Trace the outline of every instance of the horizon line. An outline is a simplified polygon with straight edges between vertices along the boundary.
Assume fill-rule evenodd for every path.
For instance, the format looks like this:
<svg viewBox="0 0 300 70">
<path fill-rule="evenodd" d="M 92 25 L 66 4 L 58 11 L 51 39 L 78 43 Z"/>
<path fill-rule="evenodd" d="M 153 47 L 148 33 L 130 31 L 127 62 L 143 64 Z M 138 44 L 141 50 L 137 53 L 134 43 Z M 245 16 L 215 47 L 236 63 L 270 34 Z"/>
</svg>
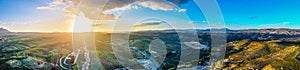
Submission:
<svg viewBox="0 0 300 70">
<path fill-rule="evenodd" d="M 80 32 L 65 31 L 50 32 L 44 31 L 46 32 L 38 31 L 27 31 L 29 32 L 23 31 L 19 32 L 15 31 L 10 31 L 8 32 L 17 33 L 81 33 L 92 32 L 92 31 Z M 255 28 L 243 29 L 239 29 L 225 28 L 207 28 L 205 29 L 194 29 L 197 30 L 201 30 L 216 29 L 222 29 L 237 30 L 251 30 L 255 29 L 259 30 L 268 29 L 294 29 L 294 30 L 298 28 Z M 158 31 L 171 30 L 175 30 L 173 29 L 163 29 L 161 30 L 145 30 L 137 31 L 133 31 L 131 32 L 135 32 L 150 31 Z M 94 31 L 95 32 L 109 33 L 113 33 L 112 32 L 98 31 Z M 192 29 L 176 29 L 179 30 L 194 30 Z M 121 32 L 114 32 L 117 33 L 123 33 Z"/>
</svg>

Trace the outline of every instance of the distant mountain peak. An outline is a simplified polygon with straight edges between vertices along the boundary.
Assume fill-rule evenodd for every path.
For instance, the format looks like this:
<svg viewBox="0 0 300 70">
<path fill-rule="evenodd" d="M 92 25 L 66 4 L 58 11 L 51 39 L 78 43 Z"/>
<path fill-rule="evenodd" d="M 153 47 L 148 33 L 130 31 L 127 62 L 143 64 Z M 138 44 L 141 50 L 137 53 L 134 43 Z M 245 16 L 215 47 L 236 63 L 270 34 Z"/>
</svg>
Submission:
<svg viewBox="0 0 300 70">
<path fill-rule="evenodd" d="M 0 28 L 0 33 L 4 33 L 11 32 L 9 30 L 2 28 Z"/>
</svg>

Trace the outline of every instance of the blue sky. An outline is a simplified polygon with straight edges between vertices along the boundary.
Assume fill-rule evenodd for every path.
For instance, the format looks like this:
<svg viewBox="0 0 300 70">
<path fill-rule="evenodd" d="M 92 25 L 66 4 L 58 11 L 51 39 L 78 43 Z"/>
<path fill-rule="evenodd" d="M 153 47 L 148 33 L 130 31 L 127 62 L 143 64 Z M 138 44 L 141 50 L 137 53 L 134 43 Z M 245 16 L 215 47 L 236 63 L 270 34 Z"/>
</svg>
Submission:
<svg viewBox="0 0 300 70">
<path fill-rule="evenodd" d="M 300 9 L 297 7 L 300 5 L 300 1 L 298 0 L 217 0 L 225 21 L 227 27 L 232 29 L 236 29 L 257 28 L 297 28 L 300 24 L 299 25 L 300 19 L 300 14 L 297 13 L 300 12 Z M 200 21 L 204 19 L 201 17 L 196 17 L 203 15 L 196 12 L 202 12 L 198 10 L 193 11 L 189 11 L 189 10 L 185 13 L 189 14 L 191 19 L 195 21 Z M 188 4 L 180 6 L 183 8 L 194 9 L 198 9 L 193 2 L 189 2 Z"/>
<path fill-rule="evenodd" d="M 218 0 L 219 4 L 224 16 L 224 18 L 228 27 L 237 28 L 240 26 L 234 24 L 238 24 L 245 25 L 245 27 L 250 27 L 265 28 L 266 24 L 270 26 L 266 28 L 272 28 L 272 26 L 275 28 L 279 26 L 281 26 L 289 28 L 297 28 L 298 25 L 299 27 L 300 18 L 300 14 L 297 13 L 300 12 L 300 9 L 297 7 L 300 5 L 300 1 L 298 0 Z M 254 16 L 257 18 L 253 19 L 248 19 L 252 17 Z"/>
<path fill-rule="evenodd" d="M 74 18 L 74 13 L 64 10 L 70 6 L 69 2 L 61 0 L 0 0 L 0 26 L 16 32 L 66 32 L 71 31 L 72 26 Z M 300 7 L 299 9 L 300 1 L 298 0 L 217 0 L 218 3 L 224 18 L 226 27 L 233 29 L 251 29 L 274 28 L 298 28 L 300 25 Z M 96 28 L 97 29 L 105 31 L 110 31 L 114 26 L 112 23 L 120 24 L 122 26 L 133 25 L 139 21 L 144 21 L 140 19 L 146 19 L 147 16 L 154 16 L 162 21 L 167 21 L 168 23 L 180 28 L 181 27 L 188 29 L 190 25 L 187 25 L 188 23 L 193 22 L 196 28 L 209 28 L 201 11 L 192 0 L 187 3 L 181 4 L 180 3 L 179 8 L 172 9 L 172 6 L 169 6 L 167 2 L 165 5 L 160 2 L 150 2 L 150 5 L 142 2 L 128 2 L 128 5 L 126 4 L 114 7 L 114 4 L 109 10 L 104 10 L 111 14 L 112 13 L 119 19 L 111 20 L 101 20 L 102 27 Z M 162 24 L 157 26 L 141 27 L 139 28 L 143 29 L 163 29 L 169 26 L 165 24 Z M 95 21 L 95 19 L 85 20 L 88 21 Z M 85 17 L 89 17 L 86 14 Z M 147 13 L 149 14 L 142 14 Z"/>
</svg>

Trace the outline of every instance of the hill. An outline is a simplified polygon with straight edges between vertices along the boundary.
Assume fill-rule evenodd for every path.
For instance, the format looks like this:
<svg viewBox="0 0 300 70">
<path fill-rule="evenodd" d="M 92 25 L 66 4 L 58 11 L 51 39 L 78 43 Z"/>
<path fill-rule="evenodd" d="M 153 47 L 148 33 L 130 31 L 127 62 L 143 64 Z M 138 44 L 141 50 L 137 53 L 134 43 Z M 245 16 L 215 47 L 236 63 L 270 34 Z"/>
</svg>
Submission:
<svg viewBox="0 0 300 70">
<path fill-rule="evenodd" d="M 2 28 L 0 28 L 0 33 L 4 33 L 11 32 L 9 30 Z"/>
<path fill-rule="evenodd" d="M 224 70 L 242 70 L 255 69 L 253 70 L 260 69 L 267 70 L 274 69 L 279 70 L 277 69 L 289 70 L 294 69 L 299 70 L 300 65 L 299 57 L 299 53 L 300 51 L 298 45 L 299 44 L 287 45 L 287 43 L 300 43 L 297 41 L 287 41 L 273 40 L 271 41 L 259 41 L 261 42 L 254 41 L 250 41 L 250 43 L 245 45 L 248 45 L 246 46 L 240 46 L 241 50 L 239 48 L 239 51 L 234 53 L 230 53 L 224 61 Z M 232 50 L 227 50 L 230 51 L 238 51 L 235 49 L 230 49 Z M 233 48 L 236 46 L 228 46 L 228 48 Z M 244 43 L 242 42 L 238 42 L 235 44 Z"/>
</svg>

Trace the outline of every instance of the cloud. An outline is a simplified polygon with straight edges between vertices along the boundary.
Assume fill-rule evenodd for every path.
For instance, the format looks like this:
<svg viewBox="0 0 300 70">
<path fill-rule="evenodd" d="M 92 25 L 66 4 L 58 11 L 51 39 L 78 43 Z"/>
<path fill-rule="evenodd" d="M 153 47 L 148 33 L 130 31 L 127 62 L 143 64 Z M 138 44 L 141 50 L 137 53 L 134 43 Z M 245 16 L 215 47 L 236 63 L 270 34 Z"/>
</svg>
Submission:
<svg viewBox="0 0 300 70">
<path fill-rule="evenodd" d="M 188 10 L 186 9 L 179 9 L 178 12 L 186 12 Z"/>
<path fill-rule="evenodd" d="M 145 1 L 140 1 L 135 4 L 137 4 L 147 8 L 151 8 L 153 10 L 161 10 L 166 11 L 175 10 L 176 6 L 171 3 L 171 2 L 160 0 L 149 0 Z"/>
<path fill-rule="evenodd" d="M 48 7 L 44 6 L 40 7 L 38 7 L 35 9 L 42 10 L 55 10 L 55 8 Z"/>
<path fill-rule="evenodd" d="M 121 9 L 121 8 L 125 9 L 129 9 L 130 7 L 128 6 L 132 6 L 129 4 L 132 4 L 140 0 L 110 0 L 106 5 L 104 9 L 104 10 L 108 10 L 119 9 L 117 8 Z"/>
<path fill-rule="evenodd" d="M 140 7 L 136 5 L 129 4 L 129 5 L 118 8 L 111 9 L 107 10 L 105 10 L 101 13 L 106 14 L 112 14 L 117 12 L 119 15 L 121 12 L 122 11 L 132 9 L 139 9 Z M 117 14 L 116 16 L 118 16 Z"/>
<path fill-rule="evenodd" d="M 163 21 L 152 21 L 150 22 L 144 22 L 138 25 L 135 25 L 135 27 L 139 27 L 150 26 L 159 25 L 167 22 Z"/>
<path fill-rule="evenodd" d="M 77 15 L 79 13 L 77 12 L 82 12 L 84 15 L 86 17 L 93 20 L 99 20 L 99 17 L 103 16 L 103 15 L 114 14 L 111 12 L 116 11 L 123 10 L 133 8 L 138 8 L 136 7 L 131 7 L 131 5 L 129 4 L 131 4 L 137 1 L 138 0 L 72 0 L 74 4 L 72 5 L 75 5 L 67 8 L 66 9 L 66 10 L 72 13 Z M 112 20 L 114 19 L 110 19 L 108 20 Z M 114 17 L 116 17 L 115 14 Z M 97 15 L 99 16 L 94 16 Z M 106 13 L 103 13 L 104 12 Z"/>
<path fill-rule="evenodd" d="M 36 9 L 41 10 L 62 10 L 68 7 L 73 5 L 73 2 L 72 1 L 64 0 L 54 0 L 54 1 L 50 3 L 46 6 L 42 6 L 36 7 Z"/>
<path fill-rule="evenodd" d="M 188 22 L 191 24 L 206 24 L 208 22 L 206 20 L 202 20 L 201 22 L 193 21 Z"/>
<path fill-rule="evenodd" d="M 129 9 L 138 7 L 135 5 L 131 5 L 133 4 L 137 4 L 147 8 L 150 8 L 154 10 L 166 10 L 164 11 L 171 10 L 175 10 L 176 5 L 179 5 L 187 3 L 190 0 L 113 0 L 109 1 L 106 5 L 104 10 L 106 11 L 109 10 L 124 9 Z"/>
<path fill-rule="evenodd" d="M 113 14 L 116 18 L 120 13 L 118 13 L 124 10 L 133 9 L 138 9 L 141 7 L 152 8 L 150 9 L 157 10 L 162 10 L 166 11 L 175 10 L 176 6 L 187 3 L 190 0 L 72 0 L 74 6 L 66 8 L 66 10 L 73 12 L 71 13 L 77 14 L 78 11 L 83 12 L 86 17 L 90 19 L 98 19 L 98 17 L 99 16 L 103 16 L 103 14 Z M 99 14 L 99 8 L 104 8 L 101 13 L 103 13 L 99 15 L 97 14 Z M 80 9 L 76 9 L 80 4 Z M 179 10 L 182 12 L 185 10 Z M 94 15 L 98 15 L 97 17 Z M 117 16 L 116 14 L 117 11 Z"/>
<path fill-rule="evenodd" d="M 176 7 L 183 4 L 188 3 L 189 0 L 143 0 L 142 2 L 142 0 L 135 3 L 144 7 L 151 8 L 153 10 L 163 10 L 165 11 L 176 10 Z M 184 12 L 187 10 L 185 9 L 179 9 L 178 12 Z"/>
<path fill-rule="evenodd" d="M 284 27 L 290 24 L 290 22 L 284 22 L 280 23 L 272 24 L 267 24 L 259 25 L 259 27 Z"/>
<path fill-rule="evenodd" d="M 117 18 L 112 14 L 104 14 L 100 13 L 98 20 L 113 20 Z"/>
</svg>

